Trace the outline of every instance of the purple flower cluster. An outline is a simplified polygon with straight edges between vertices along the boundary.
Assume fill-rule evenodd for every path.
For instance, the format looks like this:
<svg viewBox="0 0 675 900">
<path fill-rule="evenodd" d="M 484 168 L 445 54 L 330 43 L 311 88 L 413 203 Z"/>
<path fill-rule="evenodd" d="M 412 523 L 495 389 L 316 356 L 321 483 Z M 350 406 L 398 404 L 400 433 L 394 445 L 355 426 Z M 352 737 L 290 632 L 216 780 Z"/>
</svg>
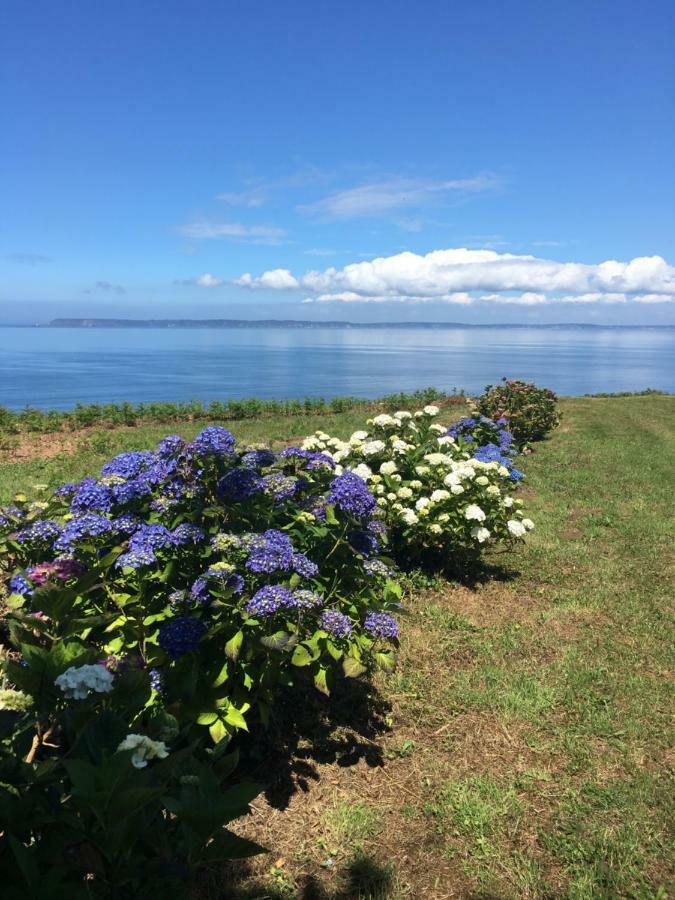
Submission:
<svg viewBox="0 0 675 900">
<path fill-rule="evenodd" d="M 366 618 L 364 624 L 364 630 L 372 636 L 393 639 L 398 637 L 399 633 L 399 628 L 395 619 L 389 614 L 382 612 L 371 612 Z"/>
<path fill-rule="evenodd" d="M 242 501 L 263 490 L 263 482 L 261 477 L 252 469 L 248 467 L 231 468 L 218 482 L 217 489 L 218 496 L 222 499 L 237 502 Z"/>
<path fill-rule="evenodd" d="M 137 569 L 150 565 L 157 561 L 157 557 L 151 549 L 142 548 L 131 549 L 119 556 L 115 562 L 115 568 L 120 569 L 128 568 Z"/>
<path fill-rule="evenodd" d="M 97 513 L 86 513 L 68 520 L 61 533 L 54 542 L 54 549 L 60 552 L 72 552 L 74 546 L 83 541 L 89 539 L 96 541 L 99 537 L 110 536 L 114 531 L 113 525 L 110 519 Z"/>
<path fill-rule="evenodd" d="M 290 447 L 285 449 L 279 454 L 279 458 L 283 460 L 294 460 L 304 464 L 302 467 L 308 470 L 312 470 L 324 467 L 334 469 L 336 464 L 332 458 L 320 452 L 307 450 L 302 448 Z"/>
<path fill-rule="evenodd" d="M 58 538 L 61 533 L 61 529 L 57 523 L 51 520 L 38 520 L 19 532 L 17 536 L 18 543 L 34 545 L 44 545 L 52 543 Z"/>
<path fill-rule="evenodd" d="M 233 594 L 242 594 L 245 584 L 242 576 L 235 572 L 215 566 L 211 566 L 205 573 L 205 577 L 218 581 L 222 587 L 231 590 Z"/>
<path fill-rule="evenodd" d="M 139 475 L 152 467 L 156 460 L 155 454 L 150 451 L 132 451 L 119 454 L 103 466 L 101 470 L 102 475 L 107 476 L 115 476 L 123 478 L 127 480 L 135 478 Z"/>
<path fill-rule="evenodd" d="M 327 632 L 337 638 L 342 639 L 350 637 L 353 630 L 353 623 L 349 617 L 334 609 L 328 609 L 323 612 L 320 618 L 321 627 Z"/>
<path fill-rule="evenodd" d="M 265 468 L 274 464 L 276 457 L 274 453 L 268 449 L 265 448 L 248 451 L 241 458 L 241 463 L 246 466 L 257 468 Z"/>
<path fill-rule="evenodd" d="M 296 607 L 302 609 L 310 609 L 319 607 L 323 605 L 323 600 L 320 595 L 313 591 L 305 589 L 299 589 L 294 592 L 295 604 Z"/>
<path fill-rule="evenodd" d="M 305 483 L 304 480 L 285 475 L 281 472 L 274 472 L 267 475 L 262 478 L 262 488 L 265 493 L 271 495 L 279 503 L 293 498 Z"/>
<path fill-rule="evenodd" d="M 510 479 L 516 483 L 525 477 L 524 473 L 517 469 L 514 464 L 513 459 L 509 456 L 504 455 L 498 446 L 494 444 L 487 444 L 477 448 L 473 453 L 473 456 L 480 461 L 485 462 L 496 462 L 508 469 Z"/>
<path fill-rule="evenodd" d="M 208 426 L 200 432 L 188 446 L 187 450 L 191 456 L 205 457 L 214 456 L 224 456 L 234 452 L 236 444 L 234 437 L 229 431 L 221 426 Z"/>
<path fill-rule="evenodd" d="M 109 512 L 113 504 L 113 492 L 110 487 L 100 484 L 93 478 L 86 478 L 77 485 L 75 493 L 72 497 L 70 507 L 72 512 L 77 513 L 82 513 L 91 511 L 104 512 Z"/>
<path fill-rule="evenodd" d="M 170 657 L 177 659 L 189 652 L 196 650 L 208 629 L 204 623 L 194 617 L 186 616 L 179 616 L 168 621 L 160 628 L 158 636 L 158 643 L 161 649 Z"/>
<path fill-rule="evenodd" d="M 365 560 L 363 564 L 363 568 L 369 575 L 387 578 L 394 578 L 395 576 L 394 570 L 392 569 L 379 559 L 373 559 L 371 560 Z"/>
<path fill-rule="evenodd" d="M 369 516 L 375 508 L 375 501 L 364 480 L 352 472 L 346 472 L 330 482 L 330 489 L 327 499 L 342 511 L 360 518 Z"/>
<path fill-rule="evenodd" d="M 172 543 L 176 546 L 184 546 L 197 544 L 201 542 L 205 539 L 205 533 L 203 529 L 198 526 L 188 523 L 184 523 L 176 527 L 172 534 Z"/>
<path fill-rule="evenodd" d="M 289 589 L 281 585 L 266 585 L 258 590 L 249 601 L 245 607 L 247 614 L 263 617 L 271 616 L 281 608 L 291 608 L 296 605 L 294 593 Z"/>
<path fill-rule="evenodd" d="M 9 583 L 9 588 L 11 593 L 26 596 L 32 595 L 33 587 L 22 573 L 18 573 L 10 578 Z"/>
<path fill-rule="evenodd" d="M 85 570 L 83 564 L 71 559 L 64 559 L 51 562 L 46 562 L 30 567 L 27 574 L 33 584 L 39 586 L 50 581 L 65 581 L 71 578 L 80 576 Z"/>
<path fill-rule="evenodd" d="M 158 524 L 143 524 L 138 530 L 131 535 L 128 546 L 130 551 L 143 551 L 153 553 L 157 550 L 172 546 L 174 542 L 174 535 L 164 525 Z"/>
</svg>

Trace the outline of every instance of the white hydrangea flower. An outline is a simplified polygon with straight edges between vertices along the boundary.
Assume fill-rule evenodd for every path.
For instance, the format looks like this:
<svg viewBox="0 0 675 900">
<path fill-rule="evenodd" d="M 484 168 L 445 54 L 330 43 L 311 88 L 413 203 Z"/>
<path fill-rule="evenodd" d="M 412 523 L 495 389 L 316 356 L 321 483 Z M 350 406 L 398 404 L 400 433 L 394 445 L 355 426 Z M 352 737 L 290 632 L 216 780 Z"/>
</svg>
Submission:
<svg viewBox="0 0 675 900">
<path fill-rule="evenodd" d="M 428 405 L 423 408 L 423 413 L 430 417 L 434 417 L 438 415 L 440 411 L 439 407 L 432 405 Z"/>
<path fill-rule="evenodd" d="M 447 523 L 450 519 L 450 517 L 448 513 L 443 513 L 438 516 L 438 522 L 443 523 Z"/>
<path fill-rule="evenodd" d="M 460 484 L 453 484 L 450 488 L 452 495 L 462 495 L 465 491 L 464 487 Z"/>
<path fill-rule="evenodd" d="M 372 470 L 365 463 L 361 463 L 355 467 L 352 471 L 357 475 L 363 479 L 367 480 L 371 478 L 373 474 Z"/>
<path fill-rule="evenodd" d="M 409 450 L 414 448 L 401 439 L 396 439 L 392 441 L 392 448 L 396 454 L 404 454 Z"/>
<path fill-rule="evenodd" d="M 445 454 L 439 452 L 437 453 L 432 453 L 424 455 L 424 460 L 430 464 L 434 466 L 449 465 L 452 463 L 452 459 Z"/>
<path fill-rule="evenodd" d="M 397 497 L 396 493 L 391 492 L 386 495 L 387 500 L 393 503 L 394 502 L 396 501 Z"/>
<path fill-rule="evenodd" d="M 416 524 L 419 520 L 413 509 L 406 508 L 401 511 L 401 517 L 406 524 L 411 525 Z"/>
<path fill-rule="evenodd" d="M 423 411 L 419 410 L 414 412 L 414 418 L 415 418 L 419 419 L 424 417 L 424 415 Z"/>
<path fill-rule="evenodd" d="M 527 530 L 523 523 L 517 520 L 507 520 L 507 527 L 511 535 L 515 537 L 520 537 L 524 536 Z"/>
<path fill-rule="evenodd" d="M 341 465 L 336 465 L 335 469 L 333 470 L 335 475 L 339 475 L 343 474 L 345 470 L 343 466 Z"/>
<path fill-rule="evenodd" d="M 368 439 L 368 432 L 361 430 L 359 431 L 355 431 L 351 436 L 348 443 L 352 446 L 357 446 Z"/>
<path fill-rule="evenodd" d="M 527 530 L 531 530 L 535 527 L 534 523 L 531 519 L 527 518 L 523 518 L 522 520 L 522 524 Z"/>
<path fill-rule="evenodd" d="M 490 537 L 490 533 L 488 529 L 484 527 L 476 527 L 471 530 L 471 536 L 476 539 L 479 543 L 483 543 Z"/>
<path fill-rule="evenodd" d="M 420 465 L 415 467 L 415 471 L 417 474 L 422 476 L 428 474 L 430 470 L 429 466 Z"/>
<path fill-rule="evenodd" d="M 113 676 L 103 665 L 94 664 L 92 665 L 83 665 L 79 667 L 70 667 L 55 679 L 54 683 L 69 699 L 86 699 L 91 691 L 99 693 L 108 693 L 112 691 L 113 681 Z"/>
<path fill-rule="evenodd" d="M 507 496 L 503 498 L 503 503 L 506 508 L 510 508 L 514 505 L 514 501 L 512 497 L 508 496 Z"/>
<path fill-rule="evenodd" d="M 379 495 L 384 495 L 386 491 L 386 490 L 385 486 L 381 484 L 377 484 L 374 488 L 375 493 Z"/>
<path fill-rule="evenodd" d="M 413 491 L 408 487 L 403 487 L 398 490 L 398 497 L 402 499 L 410 499 L 413 495 Z"/>
<path fill-rule="evenodd" d="M 168 755 L 168 751 L 164 741 L 154 741 L 145 735 L 137 734 L 129 734 L 119 745 L 117 751 L 125 751 L 129 750 L 133 751 L 131 759 L 132 765 L 136 768 L 142 768 L 146 767 L 149 760 L 156 759 L 165 759 Z"/>
<path fill-rule="evenodd" d="M 385 508 L 388 504 L 388 500 L 383 496 L 379 496 L 376 500 L 377 505 L 383 508 Z"/>
<path fill-rule="evenodd" d="M 367 457 L 376 455 L 384 450 L 386 445 L 382 440 L 373 440 L 362 444 L 361 443 L 360 450 L 363 455 Z"/>
<path fill-rule="evenodd" d="M 431 495 L 431 500 L 434 502 L 440 502 L 449 499 L 450 495 L 448 491 L 442 489 L 438 489 L 433 491 Z"/>
<path fill-rule="evenodd" d="M 430 427 L 430 431 L 439 435 L 444 435 L 446 431 L 445 427 L 438 424 L 432 424 Z"/>
<path fill-rule="evenodd" d="M 429 528 L 430 532 L 436 534 L 442 534 L 443 529 L 439 526 L 441 525 L 433 523 Z"/>
<path fill-rule="evenodd" d="M 444 484 L 449 487 L 455 486 L 461 484 L 461 479 L 459 475 L 455 470 L 445 476 L 444 480 Z"/>
<path fill-rule="evenodd" d="M 372 424 L 379 427 L 387 427 L 398 426 L 400 423 L 396 421 L 396 419 L 390 415 L 386 414 L 381 414 L 372 419 Z"/>
<path fill-rule="evenodd" d="M 486 520 L 486 514 L 477 504 L 471 504 L 466 507 L 464 514 L 466 520 L 473 520 L 481 522 Z"/>
<path fill-rule="evenodd" d="M 412 414 L 411 412 L 404 410 L 394 412 L 395 419 L 404 420 L 408 420 L 412 418 Z"/>
<path fill-rule="evenodd" d="M 486 489 L 486 495 L 495 497 L 500 495 L 500 490 L 498 486 L 494 485 L 489 485 Z"/>
<path fill-rule="evenodd" d="M 397 470 L 397 466 L 395 462 L 391 461 L 383 462 L 379 470 L 381 474 L 386 475 L 390 475 L 394 474 Z"/>
<path fill-rule="evenodd" d="M 509 470 L 504 466 L 500 465 L 498 468 L 498 472 L 502 477 L 506 477 L 509 476 Z"/>
<path fill-rule="evenodd" d="M 484 476 L 478 476 L 476 479 L 476 483 L 481 486 L 486 486 L 490 483 L 488 477 Z"/>
<path fill-rule="evenodd" d="M 416 511 L 420 511 L 428 507 L 431 502 L 430 498 L 426 497 L 421 497 L 416 501 L 415 505 Z"/>
<path fill-rule="evenodd" d="M 453 438 L 447 435 L 443 435 L 437 439 L 437 443 L 442 446 L 446 446 L 456 444 Z"/>
<path fill-rule="evenodd" d="M 416 490 L 418 490 L 422 488 L 423 487 L 423 483 L 421 481 L 417 480 L 412 480 L 410 483 L 410 487 Z"/>
</svg>

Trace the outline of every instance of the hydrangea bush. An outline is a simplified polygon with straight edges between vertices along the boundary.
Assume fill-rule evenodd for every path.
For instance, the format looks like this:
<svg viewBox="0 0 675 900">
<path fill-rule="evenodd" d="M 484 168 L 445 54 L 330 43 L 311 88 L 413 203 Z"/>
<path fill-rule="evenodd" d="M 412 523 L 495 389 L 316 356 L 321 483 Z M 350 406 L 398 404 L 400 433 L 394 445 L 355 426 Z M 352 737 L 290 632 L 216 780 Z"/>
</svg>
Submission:
<svg viewBox="0 0 675 900">
<path fill-rule="evenodd" d="M 70 878 L 73 869 L 100 880 L 101 889 L 124 868 L 127 843 L 107 839 L 111 821 L 121 814 L 147 835 L 133 844 L 141 859 L 168 856 L 188 869 L 200 855 L 249 851 L 221 833 L 222 823 L 244 811 L 252 789 L 238 787 L 223 806 L 220 785 L 232 768 L 227 747 L 231 735 L 270 715 L 277 687 L 290 684 L 297 666 L 310 670 L 317 687 L 328 694 L 336 667 L 354 677 L 376 664 L 391 669 L 399 630 L 394 617 L 401 591 L 388 564 L 379 555 L 384 539 L 375 499 L 360 475 L 339 469 L 329 454 L 293 447 L 276 454 L 265 448 L 237 448 L 230 432 L 211 425 L 187 445 L 177 436 L 166 437 L 154 452 L 125 452 L 102 467 L 100 477 L 60 487 L 47 503 L 16 505 L 0 512 L 0 552 L 6 588 L 3 644 L 11 648 L 3 666 L 6 688 L 18 697 L 0 708 L 11 712 L 5 736 L 0 811 L 9 823 L 0 839 L 0 859 L 17 870 L 17 880 L 41 869 L 34 857 L 65 851 L 46 823 L 58 797 L 71 826 L 61 870 Z M 45 808 L 35 819 L 28 810 L 31 803 Z M 123 807 L 126 788 L 132 808 Z"/>
<path fill-rule="evenodd" d="M 560 415 L 557 405 L 558 397 L 553 391 L 519 380 L 503 378 L 501 385 L 487 385 L 483 394 L 476 400 L 476 409 L 483 415 L 497 420 L 504 419 L 517 444 L 522 448 L 529 442 L 542 439 L 560 423 Z"/>
<path fill-rule="evenodd" d="M 427 406 L 413 413 L 406 411 L 380 415 L 369 421 L 370 431 L 356 431 L 348 441 L 342 441 L 320 431 L 304 440 L 303 446 L 307 451 L 329 454 L 341 470 L 352 472 L 365 480 L 375 495 L 379 518 L 388 529 L 393 553 L 402 565 L 417 561 L 426 554 L 431 554 L 444 563 L 461 567 L 473 562 L 487 546 L 521 539 L 534 525 L 523 515 L 522 501 L 511 496 L 523 474 L 513 467 L 512 437 L 501 424 L 485 419 L 465 419 L 448 428 L 436 423 L 439 407 Z M 488 437 L 488 444 L 478 443 Z"/>
</svg>

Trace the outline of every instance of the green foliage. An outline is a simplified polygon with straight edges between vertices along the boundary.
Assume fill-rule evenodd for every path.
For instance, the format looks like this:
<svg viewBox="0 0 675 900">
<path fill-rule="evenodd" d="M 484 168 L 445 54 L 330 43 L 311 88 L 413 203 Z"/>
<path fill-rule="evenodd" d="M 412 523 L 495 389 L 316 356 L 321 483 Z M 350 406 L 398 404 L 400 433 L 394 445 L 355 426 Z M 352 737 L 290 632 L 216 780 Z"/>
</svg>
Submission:
<svg viewBox="0 0 675 900">
<path fill-rule="evenodd" d="M 503 418 L 507 420 L 508 428 L 521 448 L 531 441 L 542 440 L 560 423 L 556 394 L 551 390 L 518 380 L 503 378 L 500 385 L 487 385 L 484 392 L 477 400 L 477 408 L 480 413 L 495 420 Z"/>
<path fill-rule="evenodd" d="M 323 398 L 312 398 L 284 400 L 247 398 L 243 399 L 216 400 L 206 404 L 197 400 L 176 403 L 170 402 L 87 404 L 77 404 L 73 410 L 49 411 L 28 407 L 18 412 L 0 406 L 0 433 L 23 433 L 28 432 L 49 433 L 87 428 L 99 425 L 114 426 L 135 426 L 147 422 L 164 423 L 190 422 L 195 420 L 219 422 L 225 419 L 234 421 L 268 417 L 288 417 L 330 413 L 337 414 L 351 410 L 372 408 L 391 409 L 411 403 L 425 403 L 448 399 L 447 394 L 434 388 L 427 388 L 408 393 L 403 392 L 386 396 L 378 400 L 347 396 L 334 398 L 328 401 Z M 463 393 L 452 392 L 451 399 L 463 398 Z"/>
</svg>

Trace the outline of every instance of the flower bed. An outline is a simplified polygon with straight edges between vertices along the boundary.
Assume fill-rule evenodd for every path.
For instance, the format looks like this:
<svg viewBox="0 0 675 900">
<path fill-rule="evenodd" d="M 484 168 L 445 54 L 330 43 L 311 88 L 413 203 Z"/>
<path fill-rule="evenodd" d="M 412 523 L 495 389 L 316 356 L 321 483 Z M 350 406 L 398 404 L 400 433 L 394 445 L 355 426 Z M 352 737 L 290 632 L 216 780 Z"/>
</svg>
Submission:
<svg viewBox="0 0 675 900">
<path fill-rule="evenodd" d="M 353 677 L 374 666 L 393 667 L 400 591 L 389 565 L 378 556 L 383 540 L 374 497 L 358 474 L 339 471 L 329 455 L 293 447 L 276 454 L 264 448 L 238 449 L 230 432 L 212 425 L 187 445 L 178 437 L 165 438 L 155 452 L 125 452 L 105 465 L 100 477 L 61 487 L 46 504 L 20 502 L 0 515 L 0 551 L 7 578 L 4 643 L 12 646 L 3 671 L 12 688 L 2 707 L 10 713 L 0 761 L 11 789 L 0 794 L 11 814 L 0 856 L 20 884 L 27 852 L 33 872 L 39 873 L 60 841 L 77 848 L 76 861 L 62 868 L 69 885 L 79 870 L 99 880 L 101 897 L 107 884 L 126 884 L 120 866 L 134 878 L 147 878 L 145 860 L 173 857 L 187 870 L 199 859 L 254 850 L 220 834 L 223 822 L 245 811 L 252 789 L 235 787 L 228 803 L 217 808 L 222 785 L 235 765 L 226 751 L 231 735 L 268 716 L 277 687 L 291 683 L 296 666 L 310 669 L 318 689 L 328 693 L 336 667 Z M 111 838 L 114 816 L 101 806 L 114 783 L 116 813 L 128 818 L 127 845 Z M 128 843 L 139 858 L 123 860 Z M 56 801 L 59 813 L 50 822 L 48 812 Z M 210 817 L 197 811 L 210 803 Z M 218 832 L 217 850 L 209 841 Z"/>
<path fill-rule="evenodd" d="M 511 496 L 522 476 L 513 463 L 513 439 L 503 426 L 485 418 L 463 420 L 448 428 L 434 422 L 440 410 L 431 404 L 413 414 L 407 411 L 380 415 L 369 421 L 371 431 L 356 431 L 346 443 L 321 431 L 307 438 L 302 446 L 308 451 L 328 453 L 341 468 L 356 473 L 368 483 L 376 497 L 379 518 L 387 527 L 397 561 L 406 566 L 428 553 L 443 562 L 462 567 L 474 562 L 486 546 L 522 539 L 534 523 L 523 515 L 522 501 Z"/>
</svg>

